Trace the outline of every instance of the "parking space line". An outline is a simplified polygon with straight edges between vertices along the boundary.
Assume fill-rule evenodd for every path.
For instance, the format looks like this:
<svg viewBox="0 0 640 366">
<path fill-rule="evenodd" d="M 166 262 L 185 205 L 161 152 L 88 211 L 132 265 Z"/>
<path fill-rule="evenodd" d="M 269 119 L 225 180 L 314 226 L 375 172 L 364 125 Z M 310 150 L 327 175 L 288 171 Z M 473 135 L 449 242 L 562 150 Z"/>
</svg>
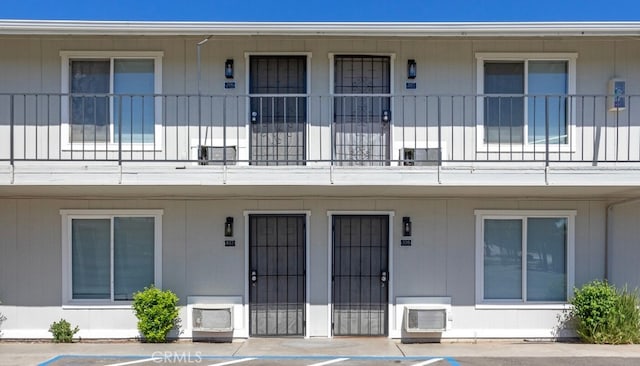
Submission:
<svg viewBox="0 0 640 366">
<path fill-rule="evenodd" d="M 222 366 L 234 364 L 244 362 L 255 360 L 257 358 L 245 358 L 241 359 L 223 362 L 210 365 L 208 366 Z"/>
<path fill-rule="evenodd" d="M 162 359 L 157 357 L 154 357 L 150 358 L 132 361 L 120 363 L 105 365 L 106 366 L 122 366 L 129 365 L 146 362 L 151 361 L 161 360 Z"/>
<path fill-rule="evenodd" d="M 330 360 L 310 365 L 308 366 L 322 366 L 340 362 L 345 361 L 350 359 L 348 358 L 338 358 L 336 359 Z"/>
<path fill-rule="evenodd" d="M 438 362 L 443 360 L 443 358 L 435 358 L 421 362 L 418 363 L 411 366 L 423 366 Z"/>
</svg>

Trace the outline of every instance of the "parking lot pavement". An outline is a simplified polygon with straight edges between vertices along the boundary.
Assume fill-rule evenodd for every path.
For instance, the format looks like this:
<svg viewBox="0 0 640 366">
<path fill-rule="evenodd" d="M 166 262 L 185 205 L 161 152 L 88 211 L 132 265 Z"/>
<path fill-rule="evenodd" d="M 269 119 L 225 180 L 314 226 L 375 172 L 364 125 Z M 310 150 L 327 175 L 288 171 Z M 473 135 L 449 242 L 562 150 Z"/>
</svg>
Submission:
<svg viewBox="0 0 640 366">
<path fill-rule="evenodd" d="M 567 366 L 635 366 L 640 364 L 640 358 L 623 358 L 593 357 L 565 357 L 561 358 L 557 357 L 533 357 L 527 358 L 523 357 L 493 358 L 479 357 L 477 358 L 461 358 L 456 360 L 460 366 L 554 366 L 558 365 Z"/>
<path fill-rule="evenodd" d="M 165 344 L 146 344 L 133 341 L 105 342 L 78 342 L 71 344 L 55 344 L 47 342 L 0 342 L 0 366 L 43 365 L 47 366 L 96 365 L 178 365 L 255 366 L 259 365 L 308 366 L 358 366 L 362 365 L 383 366 L 389 365 L 412 366 L 458 366 L 538 366 L 561 365 L 625 366 L 640 365 L 640 345 L 614 346 L 572 343 L 507 341 L 495 342 L 427 344 L 403 344 L 397 341 L 383 338 L 345 338 L 297 339 L 293 338 L 267 339 L 257 339 L 227 343 L 209 343 L 182 341 Z"/>
<path fill-rule="evenodd" d="M 454 360 L 443 358 L 418 358 L 374 357 L 357 356 L 349 357 L 292 357 L 280 356 L 220 358 L 203 355 L 193 355 L 181 354 L 168 355 L 150 357 L 124 356 L 117 357 L 77 355 L 58 356 L 39 364 L 41 366 L 70 366 L 83 365 L 90 366 L 167 365 L 192 365 L 225 366 L 231 365 L 240 366 L 326 366 L 330 365 L 337 366 L 384 366 L 388 365 L 401 366 L 445 366 L 449 365 L 456 366 L 460 365 Z"/>
<path fill-rule="evenodd" d="M 383 366 L 445 366 L 449 365 L 456 366 L 547 366 L 552 365 L 575 366 L 631 366 L 638 365 L 639 359 L 635 358 L 577 357 L 510 357 L 506 358 L 480 357 L 462 358 L 458 359 L 437 357 L 420 359 L 421 358 L 371 357 L 358 356 L 348 357 L 302 357 L 247 357 L 223 358 L 200 355 L 167 355 L 152 357 L 137 357 L 122 356 L 118 357 L 77 355 L 73 356 L 60 356 L 39 364 L 43 366 L 73 366 L 80 365 L 87 366 L 170 365 L 243 366 Z"/>
</svg>

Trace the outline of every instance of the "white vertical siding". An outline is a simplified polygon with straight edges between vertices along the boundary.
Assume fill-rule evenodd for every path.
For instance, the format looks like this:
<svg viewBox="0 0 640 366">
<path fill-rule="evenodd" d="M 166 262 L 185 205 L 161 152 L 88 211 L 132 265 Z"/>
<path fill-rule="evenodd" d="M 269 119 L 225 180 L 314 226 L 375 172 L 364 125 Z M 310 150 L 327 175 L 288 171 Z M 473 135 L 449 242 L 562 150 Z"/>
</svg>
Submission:
<svg viewBox="0 0 640 366">
<path fill-rule="evenodd" d="M 309 52 L 311 56 L 310 84 L 312 94 L 325 96 L 330 93 L 329 53 L 395 54 L 394 93 L 407 95 L 394 99 L 393 130 L 394 144 L 392 158 L 397 159 L 397 148 L 404 140 L 409 145 L 422 145 L 437 138 L 438 117 L 442 118 L 443 133 L 448 159 L 473 158 L 476 147 L 476 100 L 472 97 L 451 102 L 450 95 L 472 95 L 476 93 L 476 52 L 577 52 L 577 94 L 607 94 L 607 81 L 614 77 L 626 78 L 628 94 L 640 93 L 640 45 L 633 40 L 577 39 L 552 40 L 530 39 L 383 39 L 356 38 L 212 37 L 202 48 L 201 90 L 205 94 L 240 98 L 227 100 L 226 115 L 228 126 L 246 126 L 246 98 L 238 97 L 247 94 L 246 52 Z M 196 43 L 202 38 L 194 37 L 20 37 L 0 37 L 0 46 L 5 51 L 0 57 L 0 67 L 7 71 L 0 74 L 0 93 L 55 93 L 60 91 L 60 50 L 163 51 L 163 92 L 169 94 L 197 94 Z M 576 120 L 579 127 L 573 139 L 573 159 L 591 158 L 595 146 L 601 159 L 640 159 L 640 151 L 628 142 L 640 137 L 633 107 L 619 114 L 604 110 L 604 98 L 589 98 L 576 100 Z M 188 109 L 183 98 L 177 103 L 171 97 L 164 117 L 167 143 L 157 154 L 157 158 L 186 159 L 190 155 L 187 148 L 206 136 L 210 140 L 205 142 L 218 144 L 222 142 L 222 103 L 219 98 L 212 106 L 205 101 L 203 119 L 213 127 L 198 133 L 196 100 L 193 96 Z M 43 99 L 38 107 L 38 144 L 35 143 L 34 108 L 25 116 L 17 104 L 15 141 L 21 157 L 35 156 L 36 147 L 41 157 L 47 148 L 59 153 L 58 125 L 61 120 L 55 99 L 49 109 L 50 121 L 45 118 L 47 110 Z M 331 98 L 310 101 L 308 156 L 313 159 L 330 159 L 329 123 L 332 119 Z M 223 64 L 228 57 L 234 59 L 236 89 L 224 89 Z M 415 59 L 418 66 L 417 89 L 406 90 L 406 63 L 409 58 Z M 227 136 L 227 143 L 241 146 L 246 157 L 247 131 L 240 127 L 237 135 Z M 8 100 L 0 99 L 0 128 L 8 125 Z M 23 148 L 25 117 L 29 122 L 26 129 L 27 147 Z M 0 153 L 6 154 L 7 142 L 0 145 Z M 615 147 L 620 147 L 623 155 L 615 155 Z M 188 132 L 182 127 L 188 123 L 193 127 Z M 47 131 L 45 127 L 49 121 L 54 126 Z M 428 104 L 423 95 L 431 95 Z M 447 95 L 440 100 L 434 95 Z M 614 126 L 623 126 L 617 132 Z"/>
<path fill-rule="evenodd" d="M 394 211 L 394 237 L 392 243 L 394 271 L 391 275 L 394 291 L 390 296 L 391 303 L 398 296 L 448 296 L 452 298 L 454 320 L 450 336 L 467 337 L 523 334 L 528 331 L 531 336 L 550 331 L 556 325 L 558 310 L 475 309 L 475 209 L 576 209 L 576 285 L 603 276 L 604 203 L 600 201 L 481 199 L 324 199 L 312 198 L 290 199 L 182 199 L 158 200 L 95 199 L 91 200 L 20 199 L 0 199 L 0 286 L 1 310 L 9 319 L 1 326 L 6 335 L 39 334 L 44 337 L 50 323 L 62 317 L 80 326 L 86 336 L 135 336 L 135 321 L 129 309 L 63 309 L 61 295 L 62 268 L 60 209 L 163 209 L 163 286 L 177 293 L 185 307 L 187 296 L 243 296 L 245 283 L 244 211 L 310 211 L 310 241 L 308 245 L 311 262 L 307 272 L 310 282 L 307 321 L 310 336 L 328 336 L 328 270 L 331 259 L 327 257 L 330 240 L 327 235 L 328 211 Z M 633 236 L 639 226 L 623 218 L 632 216 L 634 206 L 622 206 L 616 212 L 614 236 L 610 260 L 613 281 L 638 286 L 640 282 L 634 262 L 640 254 Z M 408 215 L 413 223 L 412 247 L 401 247 L 401 219 Z M 233 216 L 235 247 L 224 247 L 223 223 L 226 216 Z"/>
<path fill-rule="evenodd" d="M 611 282 L 620 287 L 627 286 L 629 289 L 640 288 L 640 271 L 637 266 L 640 261 L 640 204 L 636 201 L 625 204 L 621 204 L 613 206 L 610 212 L 611 222 L 609 229 L 609 256 L 608 260 L 609 276 Z"/>
</svg>

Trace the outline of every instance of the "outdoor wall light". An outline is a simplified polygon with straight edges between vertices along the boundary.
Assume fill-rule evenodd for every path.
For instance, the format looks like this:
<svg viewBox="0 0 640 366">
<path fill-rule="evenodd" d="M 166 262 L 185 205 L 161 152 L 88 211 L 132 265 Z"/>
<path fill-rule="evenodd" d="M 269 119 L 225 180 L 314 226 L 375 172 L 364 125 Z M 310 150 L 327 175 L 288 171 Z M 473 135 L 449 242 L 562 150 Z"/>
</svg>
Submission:
<svg viewBox="0 0 640 366">
<path fill-rule="evenodd" d="M 407 69 L 407 78 L 410 79 L 415 79 L 417 75 L 417 65 L 415 60 L 414 59 L 410 59 L 408 60 Z"/>
<path fill-rule="evenodd" d="M 233 235 L 233 217 L 227 217 L 225 222 L 224 229 L 224 236 L 227 237 L 232 237 Z"/>
<path fill-rule="evenodd" d="M 226 78 L 228 79 L 232 79 L 234 76 L 234 68 L 233 70 L 234 60 L 232 59 L 227 59 L 225 62 L 225 69 L 224 73 Z"/>
<path fill-rule="evenodd" d="M 402 232 L 403 230 L 403 236 L 411 236 L 412 227 L 411 229 L 412 224 L 410 220 L 410 217 L 403 217 L 402 219 L 403 227 Z"/>
</svg>

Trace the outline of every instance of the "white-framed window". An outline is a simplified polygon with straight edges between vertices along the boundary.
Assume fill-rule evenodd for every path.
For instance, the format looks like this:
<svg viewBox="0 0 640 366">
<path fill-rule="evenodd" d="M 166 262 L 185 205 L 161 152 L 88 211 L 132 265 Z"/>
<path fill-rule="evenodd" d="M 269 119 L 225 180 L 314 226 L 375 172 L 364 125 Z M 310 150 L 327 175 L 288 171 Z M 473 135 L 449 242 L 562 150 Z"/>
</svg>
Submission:
<svg viewBox="0 0 640 366">
<path fill-rule="evenodd" d="M 570 149 L 574 126 L 575 103 L 576 77 L 576 67 L 577 53 L 477 53 L 477 92 L 479 96 L 477 101 L 478 145 L 486 149 L 492 146 L 508 145 L 512 147 L 524 146 L 536 151 L 544 151 L 539 147 L 548 144 L 557 148 Z"/>
<path fill-rule="evenodd" d="M 162 62 L 163 52 L 67 51 L 61 51 L 62 67 L 61 91 L 63 95 L 61 104 L 63 149 L 113 150 L 121 146 L 126 149 L 160 149 L 162 139 L 162 100 L 158 95 L 162 93 Z"/>
<path fill-rule="evenodd" d="M 476 210 L 476 304 L 481 305 L 521 305 L 566 304 L 574 285 L 575 211 L 567 210 L 532 211 L 522 210 L 503 211 L 495 210 Z"/>
<path fill-rule="evenodd" d="M 109 305 L 128 304 L 132 299 L 133 293 L 153 284 L 161 289 L 161 260 L 162 246 L 161 231 L 163 210 L 61 210 L 62 221 L 63 297 L 65 305 Z"/>
</svg>

